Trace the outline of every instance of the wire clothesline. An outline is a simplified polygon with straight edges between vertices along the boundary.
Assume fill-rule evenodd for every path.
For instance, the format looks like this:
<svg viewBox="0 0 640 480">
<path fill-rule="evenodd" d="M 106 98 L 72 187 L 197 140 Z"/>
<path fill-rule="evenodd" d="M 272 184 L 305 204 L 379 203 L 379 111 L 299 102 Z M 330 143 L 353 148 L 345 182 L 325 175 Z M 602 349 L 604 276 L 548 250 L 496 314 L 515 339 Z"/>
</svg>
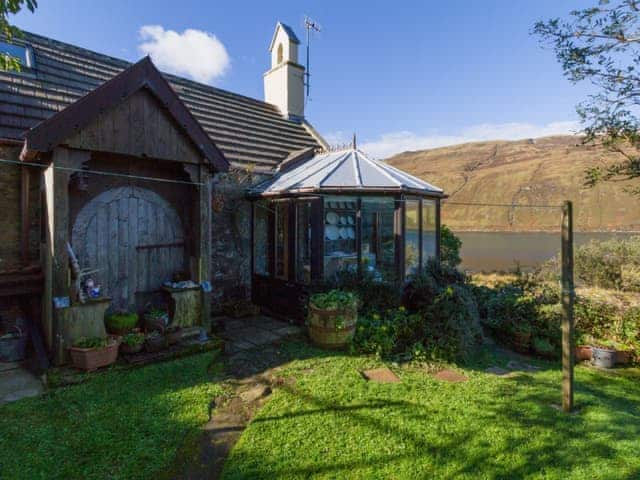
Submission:
<svg viewBox="0 0 640 480">
<path fill-rule="evenodd" d="M 198 186 L 202 186 L 204 183 L 179 180 L 165 179 L 154 177 L 117 173 L 104 171 L 79 168 L 56 166 L 51 167 L 55 170 L 75 172 L 99 175 L 115 177 L 119 177 L 138 180 L 161 182 L 175 184 L 181 184 Z M 17 165 L 22 166 L 28 166 L 42 168 L 49 168 L 49 166 L 37 163 L 16 160 L 0 159 L 0 163 Z"/>
<path fill-rule="evenodd" d="M 512 203 L 514 204 L 491 203 L 486 203 L 478 202 L 480 203 L 470 202 L 452 202 L 445 200 L 443 202 L 444 205 L 465 206 L 472 206 L 495 207 L 506 207 L 511 208 L 515 207 L 526 208 L 548 208 L 553 209 L 562 208 L 562 205 L 535 204 L 520 204 Z"/>
</svg>

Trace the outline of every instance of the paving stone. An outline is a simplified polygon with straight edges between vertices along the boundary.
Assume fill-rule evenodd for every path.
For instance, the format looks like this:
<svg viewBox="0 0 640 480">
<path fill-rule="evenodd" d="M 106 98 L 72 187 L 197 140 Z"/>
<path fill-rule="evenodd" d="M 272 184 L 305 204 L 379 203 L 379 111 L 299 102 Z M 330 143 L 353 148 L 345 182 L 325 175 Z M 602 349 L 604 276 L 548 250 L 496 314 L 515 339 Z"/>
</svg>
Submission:
<svg viewBox="0 0 640 480">
<path fill-rule="evenodd" d="M 392 371 L 388 368 L 384 367 L 382 368 L 372 369 L 363 371 L 362 374 L 367 380 L 372 381 L 378 383 L 400 383 L 401 379 Z"/>
<path fill-rule="evenodd" d="M 535 366 L 530 364 L 513 360 L 512 360 L 507 363 L 507 368 L 513 370 L 519 370 L 529 372 L 535 372 L 540 370 L 540 367 Z"/>
<path fill-rule="evenodd" d="M 224 322 L 224 330 L 227 331 L 239 330 L 244 329 L 248 327 L 248 324 L 240 319 L 231 319 Z"/>
<path fill-rule="evenodd" d="M 243 337 L 243 340 L 251 343 L 258 346 L 267 344 L 275 341 L 279 339 L 280 337 L 268 331 L 255 328 L 251 328 L 250 331 L 246 337 Z"/>
<path fill-rule="evenodd" d="M 44 387 L 40 379 L 24 368 L 19 368 L 10 370 L 0 373 L 0 405 L 4 403 L 18 400 L 22 398 L 36 396 L 40 394 L 44 391 Z"/>
<path fill-rule="evenodd" d="M 454 370 L 447 369 L 439 372 L 434 375 L 434 378 L 444 381 L 452 383 L 457 383 L 464 382 L 468 381 L 468 377 Z"/>
<path fill-rule="evenodd" d="M 246 403 L 250 403 L 254 402 L 259 399 L 267 396 L 271 394 L 271 389 L 269 385 L 258 384 L 240 393 L 239 392 L 239 397 Z"/>
<path fill-rule="evenodd" d="M 273 331 L 274 334 L 282 336 L 297 335 L 302 333 L 302 328 L 298 326 L 294 325 L 288 325 L 281 328 L 279 328 Z"/>
<path fill-rule="evenodd" d="M 255 347 L 253 344 L 239 340 L 234 340 L 236 341 L 229 342 L 225 344 L 225 354 L 233 354 L 243 350 L 247 350 Z"/>
<path fill-rule="evenodd" d="M 507 375 L 507 374 L 511 373 L 511 371 L 497 366 L 493 366 L 486 369 L 485 372 L 496 375 L 501 376 Z"/>
</svg>

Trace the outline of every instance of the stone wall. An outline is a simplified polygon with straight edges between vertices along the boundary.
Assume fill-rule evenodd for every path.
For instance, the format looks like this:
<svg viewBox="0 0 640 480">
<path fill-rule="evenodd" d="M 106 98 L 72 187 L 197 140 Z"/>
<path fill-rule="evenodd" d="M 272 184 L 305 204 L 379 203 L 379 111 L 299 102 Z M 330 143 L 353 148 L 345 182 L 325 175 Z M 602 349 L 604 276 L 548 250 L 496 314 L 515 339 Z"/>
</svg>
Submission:
<svg viewBox="0 0 640 480">
<path fill-rule="evenodd" d="M 22 265 L 20 245 L 21 219 L 21 166 L 1 163 L 0 169 L 0 272 L 14 270 Z M 39 258 L 39 177 L 40 171 L 35 166 L 30 172 L 30 210 L 29 251 L 31 263 L 37 263 Z M 19 160 L 21 146 L 13 145 L 0 145 L 0 159 Z"/>
<path fill-rule="evenodd" d="M 217 174 L 214 179 L 212 217 L 212 259 L 213 311 L 218 313 L 222 303 L 234 299 L 250 299 L 251 282 L 251 204 L 246 198 L 246 191 L 249 186 L 260 182 L 268 177 L 241 170 L 234 170 L 225 174 Z"/>
</svg>

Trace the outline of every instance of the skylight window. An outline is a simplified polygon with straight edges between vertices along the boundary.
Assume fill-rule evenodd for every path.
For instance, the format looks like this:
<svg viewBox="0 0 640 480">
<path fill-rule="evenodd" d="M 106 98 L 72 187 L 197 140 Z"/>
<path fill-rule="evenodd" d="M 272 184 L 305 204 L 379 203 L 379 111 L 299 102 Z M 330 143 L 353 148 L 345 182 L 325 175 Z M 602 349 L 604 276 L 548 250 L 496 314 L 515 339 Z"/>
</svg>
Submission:
<svg viewBox="0 0 640 480">
<path fill-rule="evenodd" d="M 2 42 L 0 42 L 0 55 L 4 55 L 17 58 L 23 71 L 28 71 L 34 68 L 33 50 L 30 47 Z"/>
</svg>

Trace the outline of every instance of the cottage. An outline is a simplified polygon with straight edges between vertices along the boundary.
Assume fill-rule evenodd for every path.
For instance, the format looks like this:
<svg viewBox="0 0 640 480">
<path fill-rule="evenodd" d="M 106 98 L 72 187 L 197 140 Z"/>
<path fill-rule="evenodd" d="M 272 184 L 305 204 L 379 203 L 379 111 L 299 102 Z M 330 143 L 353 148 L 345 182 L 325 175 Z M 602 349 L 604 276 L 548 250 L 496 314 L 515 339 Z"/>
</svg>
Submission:
<svg viewBox="0 0 640 480">
<path fill-rule="evenodd" d="M 265 102 L 160 72 L 148 57 L 133 64 L 27 32 L 10 47 L 24 65 L 20 72 L 0 72 L 0 186 L 3 214 L 0 220 L 0 312 L 20 308 L 43 335 L 46 347 L 62 362 L 75 316 L 68 314 L 77 302 L 74 279 L 80 269 L 94 278 L 107 302 L 102 308 L 142 311 L 168 280 L 191 279 L 199 288 L 199 324 L 209 329 L 212 311 L 228 298 L 252 295 L 256 303 L 281 314 L 300 317 L 307 287 L 344 268 L 367 269 L 382 277 L 400 279 L 438 253 L 439 202 L 442 190 L 370 158 L 355 148 L 334 153 L 304 117 L 304 68 L 298 63 L 298 40 L 290 28 L 278 22 L 270 45 L 271 67 L 264 75 Z"/>
</svg>

